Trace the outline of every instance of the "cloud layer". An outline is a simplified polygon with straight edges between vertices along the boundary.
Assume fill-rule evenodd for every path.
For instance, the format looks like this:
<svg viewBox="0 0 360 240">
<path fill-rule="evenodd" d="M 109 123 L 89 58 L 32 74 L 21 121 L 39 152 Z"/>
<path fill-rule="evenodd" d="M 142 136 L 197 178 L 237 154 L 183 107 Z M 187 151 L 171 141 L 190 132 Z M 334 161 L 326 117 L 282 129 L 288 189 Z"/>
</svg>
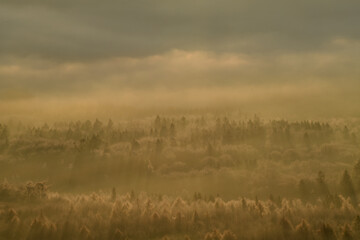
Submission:
<svg viewBox="0 0 360 240">
<path fill-rule="evenodd" d="M 302 96 L 310 96 L 321 105 L 328 101 L 332 102 L 336 99 L 354 109 L 360 87 L 360 35 L 357 24 L 360 20 L 360 2 L 353 0 L 340 1 L 334 0 L 293 1 L 279 0 L 229 0 L 165 1 L 157 0 L 145 1 L 79 0 L 75 1 L 5 0 L 0 3 L 0 101 L 52 98 L 58 100 L 74 97 L 81 99 L 98 99 L 121 98 L 128 103 L 141 101 L 150 102 L 187 102 L 181 93 L 186 92 L 195 101 L 211 104 L 226 99 L 227 103 L 243 103 L 251 99 L 258 101 L 266 96 L 273 101 L 286 102 L 290 98 L 297 98 L 299 102 Z M 237 91 L 242 97 L 236 96 Z"/>
<path fill-rule="evenodd" d="M 179 1 L 144 0 L 136 1 L 123 0 L 119 1 L 106 0 L 101 2 L 93 0 L 61 1 L 45 1 L 5 0 L 0 4 L 1 34 L 1 54 L 18 55 L 34 55 L 57 59 L 82 59 L 125 56 L 143 56 L 159 54 L 175 49 L 239 53 L 267 54 L 288 51 L 309 51 L 321 48 L 337 37 L 358 39 L 360 34 L 356 23 L 360 22 L 360 2 L 353 0 L 340 1 L 334 0 L 297 1 L 275 0 L 243 0 L 239 1 L 231 0 L 219 1 L 215 0 Z"/>
</svg>

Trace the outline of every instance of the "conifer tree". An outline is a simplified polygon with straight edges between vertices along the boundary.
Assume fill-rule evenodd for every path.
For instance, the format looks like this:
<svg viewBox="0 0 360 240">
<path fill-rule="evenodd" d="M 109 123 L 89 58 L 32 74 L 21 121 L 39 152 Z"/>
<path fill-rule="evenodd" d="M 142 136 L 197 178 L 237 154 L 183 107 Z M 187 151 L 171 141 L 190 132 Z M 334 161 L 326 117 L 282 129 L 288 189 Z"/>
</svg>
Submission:
<svg viewBox="0 0 360 240">
<path fill-rule="evenodd" d="M 353 184 L 352 180 L 347 170 L 345 170 L 342 177 L 340 184 L 341 190 L 343 195 L 347 197 L 350 197 L 355 207 L 357 203 L 356 194 Z"/>
</svg>

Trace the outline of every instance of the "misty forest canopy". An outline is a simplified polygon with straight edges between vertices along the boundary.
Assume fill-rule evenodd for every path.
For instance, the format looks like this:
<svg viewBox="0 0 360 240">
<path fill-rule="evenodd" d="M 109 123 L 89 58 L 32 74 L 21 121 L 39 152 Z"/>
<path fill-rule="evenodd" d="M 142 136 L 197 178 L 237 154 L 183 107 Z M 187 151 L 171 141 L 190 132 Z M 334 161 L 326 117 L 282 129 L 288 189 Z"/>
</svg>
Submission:
<svg viewBox="0 0 360 240">
<path fill-rule="evenodd" d="M 342 193 L 340 179 L 345 170 L 349 171 L 348 183 L 354 181 L 354 187 L 358 184 L 356 179 L 360 177 L 360 171 L 353 169 L 359 159 L 359 130 L 357 121 L 330 122 L 308 121 L 262 120 L 256 116 L 252 118 L 239 118 L 226 116 L 204 115 L 164 116 L 119 122 L 94 120 L 95 121 L 56 122 L 51 124 L 29 125 L 14 121 L 0 124 L 1 175 L 10 182 L 24 182 L 28 180 L 47 180 L 55 191 L 86 191 L 114 185 L 124 192 L 136 189 L 140 191 L 163 192 L 178 194 L 185 190 L 189 195 L 193 191 L 228 197 L 266 197 L 270 194 L 291 197 L 305 197 L 299 194 L 305 194 L 310 199 L 316 200 L 319 196 L 316 179 L 320 170 L 329 184 L 329 194 Z M 299 184 L 301 189 L 296 189 L 292 186 Z"/>
<path fill-rule="evenodd" d="M 242 237 L 260 239 L 266 236 L 270 239 L 340 239 L 344 236 L 357 237 L 360 233 L 360 219 L 358 211 L 360 184 L 359 120 L 319 122 L 310 121 L 264 120 L 256 116 L 250 118 L 208 114 L 206 115 L 158 116 L 118 122 L 110 120 L 94 120 L 33 124 L 11 121 L 0 123 L 0 171 L 3 181 L 0 185 L 0 204 L 5 204 L 0 213 L 0 236 L 6 239 L 181 239 L 238 239 Z M 334 218 L 333 212 L 342 218 Z M 36 208 L 29 212 L 31 206 Z"/>
</svg>

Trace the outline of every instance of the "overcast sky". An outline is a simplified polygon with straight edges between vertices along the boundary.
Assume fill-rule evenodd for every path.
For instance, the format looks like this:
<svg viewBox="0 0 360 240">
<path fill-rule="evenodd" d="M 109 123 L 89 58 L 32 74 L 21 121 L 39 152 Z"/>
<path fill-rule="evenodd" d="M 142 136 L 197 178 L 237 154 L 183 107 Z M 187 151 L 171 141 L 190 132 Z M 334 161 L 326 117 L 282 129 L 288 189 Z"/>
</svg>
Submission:
<svg viewBox="0 0 360 240">
<path fill-rule="evenodd" d="M 145 0 L 46 0 L 1 0 L 0 8 L 0 101 L 12 99 L 51 96 L 80 96 L 98 93 L 123 94 L 127 91 L 152 91 L 162 89 L 168 92 L 191 91 L 217 91 L 226 93 L 228 89 L 246 89 L 249 96 L 249 87 L 256 99 L 256 94 L 276 94 L 287 89 L 297 89 L 301 92 L 317 95 L 328 91 L 343 96 L 352 102 L 360 92 L 360 29 L 360 0 L 304 0 L 300 1 L 278 0 Z"/>
</svg>

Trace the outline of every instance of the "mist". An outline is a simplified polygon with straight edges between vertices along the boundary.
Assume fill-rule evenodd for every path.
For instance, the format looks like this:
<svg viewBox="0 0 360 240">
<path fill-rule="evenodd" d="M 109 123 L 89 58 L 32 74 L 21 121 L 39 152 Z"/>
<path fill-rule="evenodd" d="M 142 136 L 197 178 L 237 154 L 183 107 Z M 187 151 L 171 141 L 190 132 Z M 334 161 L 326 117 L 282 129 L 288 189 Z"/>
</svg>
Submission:
<svg viewBox="0 0 360 240">
<path fill-rule="evenodd" d="M 345 240 L 360 239 L 360 37 L 358 29 L 360 1 L 306 0 L 299 2 L 280 0 L 229 0 L 165 1 L 155 0 L 121 1 L 69 0 L 58 1 L 22 0 L 3 0 L 0 4 L 0 240 L 223 240 L 258 239 Z"/>
</svg>

